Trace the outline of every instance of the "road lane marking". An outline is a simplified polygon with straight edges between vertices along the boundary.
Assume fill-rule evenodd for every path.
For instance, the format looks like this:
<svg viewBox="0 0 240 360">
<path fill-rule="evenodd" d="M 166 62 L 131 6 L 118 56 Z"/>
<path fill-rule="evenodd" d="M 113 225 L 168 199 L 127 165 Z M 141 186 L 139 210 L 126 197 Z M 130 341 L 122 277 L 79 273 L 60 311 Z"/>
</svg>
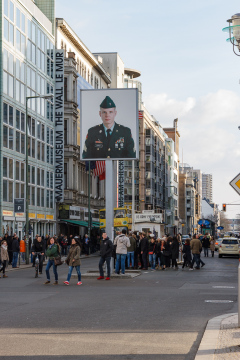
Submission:
<svg viewBox="0 0 240 360">
<path fill-rule="evenodd" d="M 226 289 L 224 288 L 229 289 L 233 289 L 236 287 L 232 286 L 213 286 L 213 288 Z"/>
<path fill-rule="evenodd" d="M 228 300 L 205 300 L 205 302 L 210 303 L 231 303 L 234 301 Z"/>
</svg>

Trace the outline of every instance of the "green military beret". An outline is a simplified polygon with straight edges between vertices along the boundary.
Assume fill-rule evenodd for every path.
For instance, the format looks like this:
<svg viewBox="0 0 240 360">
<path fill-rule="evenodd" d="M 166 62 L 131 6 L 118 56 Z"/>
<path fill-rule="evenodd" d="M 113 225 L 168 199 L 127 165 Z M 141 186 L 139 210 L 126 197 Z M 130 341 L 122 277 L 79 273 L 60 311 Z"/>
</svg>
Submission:
<svg viewBox="0 0 240 360">
<path fill-rule="evenodd" d="M 113 100 L 108 96 L 107 95 L 100 105 L 100 108 L 106 109 L 111 108 L 115 108 L 116 106 Z"/>
</svg>

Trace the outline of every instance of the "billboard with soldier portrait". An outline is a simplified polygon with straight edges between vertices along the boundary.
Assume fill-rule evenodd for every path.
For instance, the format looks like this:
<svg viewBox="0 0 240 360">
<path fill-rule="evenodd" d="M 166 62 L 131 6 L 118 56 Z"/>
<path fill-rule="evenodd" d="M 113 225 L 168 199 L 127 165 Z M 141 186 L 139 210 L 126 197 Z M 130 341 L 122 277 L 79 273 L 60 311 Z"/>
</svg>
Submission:
<svg viewBox="0 0 240 360">
<path fill-rule="evenodd" d="M 80 103 L 81 139 L 81 145 L 80 149 L 81 155 L 81 160 L 104 160 L 111 159 L 115 160 L 122 159 L 138 159 L 138 144 L 139 140 L 138 129 L 138 98 L 137 89 L 103 89 L 99 90 L 81 90 Z"/>
</svg>

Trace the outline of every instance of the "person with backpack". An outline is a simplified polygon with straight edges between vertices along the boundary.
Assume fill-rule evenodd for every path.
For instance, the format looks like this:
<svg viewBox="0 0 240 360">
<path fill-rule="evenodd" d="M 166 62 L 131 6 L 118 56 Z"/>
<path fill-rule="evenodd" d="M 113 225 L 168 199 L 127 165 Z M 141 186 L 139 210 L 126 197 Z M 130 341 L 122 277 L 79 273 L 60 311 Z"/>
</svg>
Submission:
<svg viewBox="0 0 240 360">
<path fill-rule="evenodd" d="M 131 246 L 130 245 L 130 242 L 128 237 L 126 235 L 126 231 L 127 230 L 123 229 L 121 234 L 116 237 L 114 241 L 114 245 L 116 245 L 116 262 L 115 273 L 118 274 L 119 274 L 120 268 L 120 263 L 121 265 L 121 272 L 124 276 L 125 272 L 125 262 L 127 254 L 127 247 Z"/>
<path fill-rule="evenodd" d="M 62 256 L 66 256 L 67 254 L 68 241 L 67 236 L 64 236 L 61 241 L 61 245 L 62 251 L 61 250 Z"/>
<path fill-rule="evenodd" d="M 52 265 L 53 267 L 53 271 L 55 278 L 55 283 L 54 281 L 53 285 L 58 285 L 58 278 L 57 267 L 54 260 L 57 256 L 58 257 L 61 252 L 61 250 L 57 240 L 52 237 L 48 239 L 47 246 L 46 256 L 50 257 L 49 258 L 46 268 L 46 272 L 47 280 L 44 284 L 50 284 L 50 275 L 49 271 L 51 267 Z"/>
</svg>

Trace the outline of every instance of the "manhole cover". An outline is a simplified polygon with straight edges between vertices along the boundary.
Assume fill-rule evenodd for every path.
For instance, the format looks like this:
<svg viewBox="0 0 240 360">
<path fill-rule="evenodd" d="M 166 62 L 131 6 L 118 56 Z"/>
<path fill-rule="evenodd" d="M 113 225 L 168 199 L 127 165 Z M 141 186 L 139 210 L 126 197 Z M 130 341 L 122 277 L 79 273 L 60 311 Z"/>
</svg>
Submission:
<svg viewBox="0 0 240 360">
<path fill-rule="evenodd" d="M 205 302 L 210 303 L 231 303 L 234 301 L 228 300 L 205 300 Z"/>
</svg>

